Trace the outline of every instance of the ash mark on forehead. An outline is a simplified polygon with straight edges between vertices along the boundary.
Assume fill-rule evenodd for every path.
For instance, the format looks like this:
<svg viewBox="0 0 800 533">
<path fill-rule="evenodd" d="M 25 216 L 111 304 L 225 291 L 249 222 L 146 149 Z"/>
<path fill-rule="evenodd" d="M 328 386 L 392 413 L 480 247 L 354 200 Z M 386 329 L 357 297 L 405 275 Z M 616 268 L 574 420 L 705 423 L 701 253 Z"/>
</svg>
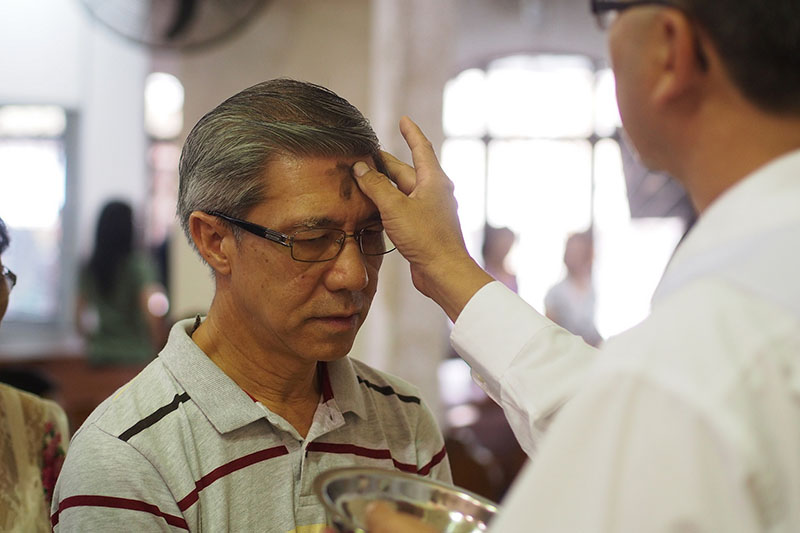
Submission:
<svg viewBox="0 0 800 533">
<path fill-rule="evenodd" d="M 353 181 L 351 165 L 344 162 L 338 162 L 335 168 L 330 170 L 328 174 L 335 176 L 339 176 L 340 180 L 339 194 L 341 198 L 348 200 L 352 197 L 354 185 Z"/>
</svg>

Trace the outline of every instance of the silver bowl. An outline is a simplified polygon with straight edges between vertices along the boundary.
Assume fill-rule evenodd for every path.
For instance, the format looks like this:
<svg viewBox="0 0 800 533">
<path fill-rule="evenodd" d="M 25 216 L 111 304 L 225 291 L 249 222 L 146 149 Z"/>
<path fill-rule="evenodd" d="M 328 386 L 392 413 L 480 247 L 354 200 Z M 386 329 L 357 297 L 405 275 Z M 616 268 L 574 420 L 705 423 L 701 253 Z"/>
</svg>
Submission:
<svg viewBox="0 0 800 533">
<path fill-rule="evenodd" d="M 411 514 L 441 533 L 478 533 L 486 531 L 489 523 L 497 511 L 496 504 L 478 495 L 416 475 L 368 467 L 347 467 L 329 470 L 319 475 L 314 482 L 314 491 L 326 509 L 332 524 L 341 533 L 366 533 L 366 509 L 371 502 L 383 501 L 401 512 Z"/>
</svg>

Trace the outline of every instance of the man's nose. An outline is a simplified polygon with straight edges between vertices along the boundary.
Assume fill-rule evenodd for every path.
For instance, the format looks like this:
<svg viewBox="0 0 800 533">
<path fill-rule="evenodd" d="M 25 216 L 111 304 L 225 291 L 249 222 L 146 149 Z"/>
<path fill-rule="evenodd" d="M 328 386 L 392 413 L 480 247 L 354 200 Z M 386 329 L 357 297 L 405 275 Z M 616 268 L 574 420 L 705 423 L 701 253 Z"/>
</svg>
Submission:
<svg viewBox="0 0 800 533">
<path fill-rule="evenodd" d="M 327 282 L 329 290 L 343 290 L 358 291 L 362 290 L 367 286 L 369 279 L 366 264 L 366 258 L 362 253 L 357 238 L 353 235 L 347 235 L 344 240 L 340 253 L 331 261 L 332 266 L 327 275 Z"/>
</svg>

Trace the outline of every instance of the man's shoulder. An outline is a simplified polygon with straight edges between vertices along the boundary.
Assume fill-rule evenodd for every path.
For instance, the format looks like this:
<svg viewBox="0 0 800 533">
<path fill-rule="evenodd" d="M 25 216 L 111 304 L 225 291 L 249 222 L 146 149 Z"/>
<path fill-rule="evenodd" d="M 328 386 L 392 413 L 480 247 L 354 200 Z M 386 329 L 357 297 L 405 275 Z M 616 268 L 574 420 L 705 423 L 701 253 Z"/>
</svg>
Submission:
<svg viewBox="0 0 800 533">
<path fill-rule="evenodd" d="M 186 393 L 170 374 L 161 361 L 157 358 L 146 367 L 130 381 L 121 387 L 99 405 L 89 416 L 86 421 L 78 432 L 79 433 L 87 426 L 94 426 L 101 431 L 113 435 L 120 436 L 127 430 L 143 419 L 155 413 L 168 407 L 180 399 Z"/>
</svg>

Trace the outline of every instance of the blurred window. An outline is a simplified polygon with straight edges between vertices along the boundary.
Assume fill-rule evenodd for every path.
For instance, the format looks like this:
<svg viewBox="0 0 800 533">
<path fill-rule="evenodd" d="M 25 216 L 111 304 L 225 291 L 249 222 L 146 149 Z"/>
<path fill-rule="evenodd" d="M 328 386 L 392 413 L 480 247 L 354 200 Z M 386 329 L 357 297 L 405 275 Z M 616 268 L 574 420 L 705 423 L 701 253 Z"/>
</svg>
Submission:
<svg viewBox="0 0 800 533">
<path fill-rule="evenodd" d="M 64 212 L 67 196 L 65 135 L 67 130 L 67 112 L 58 106 L 10 106 L 0 106 L 0 203 L 0 215 L 10 229 L 11 245 L 3 255 L 3 261 L 18 274 L 18 283 L 10 300 L 5 320 L 11 322 L 52 323 L 61 321 L 66 283 L 67 269 L 61 268 L 63 261 Z"/>
<path fill-rule="evenodd" d="M 563 55 L 517 55 L 494 60 L 483 68 L 468 68 L 449 81 L 444 89 L 443 124 L 446 139 L 441 151 L 443 166 L 455 183 L 462 225 L 470 252 L 479 259 L 484 223 L 511 228 L 519 237 L 509 259 L 511 268 L 517 275 L 520 296 L 542 312 L 545 292 L 564 276 L 563 253 L 567 235 L 593 227 L 595 239 L 594 283 L 597 296 L 596 327 L 605 338 L 633 326 L 647 315 L 652 293 L 675 246 L 684 230 L 682 220 L 670 218 L 630 218 L 619 144 L 620 120 L 615 98 L 613 73 L 583 56 Z"/>
</svg>

